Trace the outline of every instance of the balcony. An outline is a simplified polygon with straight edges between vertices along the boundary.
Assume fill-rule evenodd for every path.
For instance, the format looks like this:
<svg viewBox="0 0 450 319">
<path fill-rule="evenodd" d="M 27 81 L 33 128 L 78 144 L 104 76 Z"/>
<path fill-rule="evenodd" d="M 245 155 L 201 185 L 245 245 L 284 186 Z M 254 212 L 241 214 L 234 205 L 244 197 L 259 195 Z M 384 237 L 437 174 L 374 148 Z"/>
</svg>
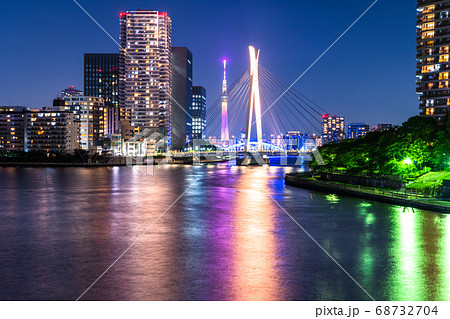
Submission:
<svg viewBox="0 0 450 319">
<path fill-rule="evenodd" d="M 440 91 L 436 89 L 431 90 L 425 89 L 425 90 L 417 88 L 416 91 L 418 93 L 422 93 L 421 100 L 426 99 L 446 98 L 450 98 L 450 91 L 447 89 L 441 89 Z"/>
<path fill-rule="evenodd" d="M 446 3 L 448 1 L 443 0 L 439 1 L 433 0 L 417 0 L 417 5 L 418 9 L 420 7 L 429 5 L 433 4 L 437 5 L 436 4 Z"/>
<path fill-rule="evenodd" d="M 417 39 L 416 43 L 418 44 L 417 47 L 419 49 L 429 49 L 434 48 L 437 46 L 450 43 L 447 40 L 439 38 L 431 40 L 433 43 L 432 45 L 428 45 L 429 39 L 422 39 L 421 37 L 417 37 Z M 422 44 L 419 43 L 424 43 Z"/>
</svg>

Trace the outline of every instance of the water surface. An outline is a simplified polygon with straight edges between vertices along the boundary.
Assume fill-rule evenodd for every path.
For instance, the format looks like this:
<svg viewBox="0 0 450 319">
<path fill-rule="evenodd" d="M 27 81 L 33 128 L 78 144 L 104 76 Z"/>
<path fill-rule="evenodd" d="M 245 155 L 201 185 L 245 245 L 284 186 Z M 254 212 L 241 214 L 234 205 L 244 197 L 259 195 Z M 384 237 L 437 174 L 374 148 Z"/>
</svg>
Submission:
<svg viewBox="0 0 450 319">
<path fill-rule="evenodd" d="M 293 222 L 288 213 L 377 300 L 450 300 L 450 218 L 445 215 L 352 198 L 321 193 L 285 186 L 283 176 L 294 168 L 273 167 L 167 166 L 147 176 L 143 168 L 0 168 L 0 299 L 5 300 L 75 300 L 151 225 L 162 216 L 134 246 L 83 296 L 82 300 L 370 300 L 369 296 L 361 289 Z"/>
</svg>

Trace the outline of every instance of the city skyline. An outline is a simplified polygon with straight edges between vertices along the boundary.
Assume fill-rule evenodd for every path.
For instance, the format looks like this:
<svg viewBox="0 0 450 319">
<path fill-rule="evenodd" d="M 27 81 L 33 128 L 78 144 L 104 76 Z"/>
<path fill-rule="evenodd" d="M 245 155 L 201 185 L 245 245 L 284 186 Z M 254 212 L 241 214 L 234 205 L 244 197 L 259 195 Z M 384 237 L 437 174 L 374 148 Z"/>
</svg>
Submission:
<svg viewBox="0 0 450 319">
<path fill-rule="evenodd" d="M 382 57 L 380 47 L 375 47 L 381 39 L 375 39 L 369 43 L 364 40 L 374 34 L 373 25 L 380 27 L 379 17 L 388 14 L 382 3 L 377 5 L 294 87 L 334 114 L 344 115 L 351 122 L 367 122 L 371 125 L 386 122 L 399 124 L 411 116 L 418 114 L 414 77 L 415 69 L 415 51 L 404 50 L 400 57 L 397 49 L 394 56 Z M 239 11 L 246 17 L 247 5 L 230 4 L 224 8 L 223 15 L 229 17 L 229 23 L 222 26 L 214 24 L 209 30 L 204 30 L 194 17 L 210 7 L 206 4 L 196 11 L 176 1 L 152 4 L 152 8 L 168 12 L 173 21 L 173 46 L 187 46 L 196 57 L 194 85 L 203 85 L 209 93 L 208 106 L 220 95 L 222 58 L 229 60 L 229 78 L 232 82 L 247 65 L 246 48 L 250 41 L 265 52 L 261 64 L 285 81 L 291 83 L 368 5 L 359 4 L 339 15 L 327 20 L 321 20 L 321 24 L 311 32 L 309 28 L 299 29 L 299 22 L 289 20 L 278 35 L 284 40 L 283 46 L 275 45 L 281 41 L 259 35 L 266 33 L 263 26 L 260 33 L 254 30 L 253 22 L 245 18 L 237 19 Z M 72 19 L 83 21 L 83 25 L 65 23 L 61 30 L 73 31 L 71 44 L 79 36 L 76 31 L 87 31 L 81 45 L 72 45 L 63 51 L 66 55 L 64 61 L 67 71 L 48 80 L 46 73 L 30 75 L 40 80 L 31 87 L 30 81 L 24 81 L 17 89 L 11 88 L 11 84 L 17 85 L 13 71 L 11 81 L 1 80 L 3 101 L 4 105 L 24 105 L 28 107 L 39 107 L 50 104 L 62 87 L 71 86 L 82 88 L 83 53 L 106 53 L 119 51 L 117 45 L 102 31 L 75 5 L 63 3 L 60 8 L 69 10 Z M 98 10 L 96 4 L 82 3 L 114 38 L 118 39 L 118 28 L 119 12 L 144 8 L 138 0 L 124 3 L 112 1 Z M 414 47 L 415 33 L 409 26 L 398 31 L 406 33 L 398 36 L 396 45 L 408 38 L 413 40 L 409 46 Z M 280 17 L 291 6 L 284 1 L 277 5 L 273 19 Z M 415 3 L 410 10 L 404 10 L 399 23 L 405 19 L 415 20 Z M 380 62 L 398 76 L 386 79 L 385 72 L 380 72 Z M 21 90 L 33 90 L 37 88 L 39 92 L 33 95 L 33 99 L 16 93 Z M 54 68 L 62 63 L 57 59 L 47 65 L 51 75 Z M 23 78 L 39 66 L 16 72 Z M 334 4 L 330 3 L 330 12 L 321 8 L 322 17 L 332 14 Z M 216 34 L 225 40 L 207 45 Z M 299 58 L 289 48 L 298 48 L 305 58 Z M 37 15 L 46 6 L 45 2 L 35 7 Z M 332 35 L 324 30 L 325 24 L 337 32 Z M 260 21 L 264 13 L 257 10 L 256 21 Z M 399 0 L 390 5 L 390 10 L 401 5 Z M 289 67 L 284 56 L 291 57 L 293 66 Z M 2 53 L 6 58 L 15 52 L 8 51 Z M 237 32 L 238 27 L 245 28 L 246 32 Z M 349 52 L 355 52 L 358 56 L 347 56 Z M 50 56 L 42 54 L 41 62 Z M 9 45 L 12 51 L 16 50 L 17 46 Z M 20 33 L 23 27 L 17 27 L 16 31 Z M 277 57 L 283 51 L 283 60 Z M 51 83 L 56 79 L 60 83 L 56 85 Z M 327 74 L 327 81 L 323 80 L 323 74 Z M 49 39 L 54 34 L 54 30 L 49 33 Z M 380 84 L 379 77 L 383 74 L 383 80 Z M 6 75 L 11 66 L 6 66 Z M 397 112 L 386 112 L 395 108 Z M 385 44 L 392 35 L 388 34 Z M 10 37 L 5 40 L 15 42 Z M 345 10 L 336 8 L 340 13 Z M 29 45 L 35 42 L 31 38 Z M 202 23 L 210 21 L 205 18 Z M 342 74 L 343 69 L 349 73 Z M 15 6 L 16 11 L 21 6 Z M 365 78 L 365 83 L 359 83 Z M 355 73 L 352 68 L 360 72 Z M 324 90 L 330 94 L 323 94 Z M 42 28 L 37 28 L 38 33 Z"/>
<path fill-rule="evenodd" d="M 0 4 L 4 14 L 0 23 L 2 74 L 0 78 L 0 175 L 2 198 L 0 209 L 0 300 L 14 317 L 94 317 L 114 309 L 111 319 L 144 312 L 142 307 L 128 306 L 130 301 L 164 302 L 173 307 L 155 310 L 170 317 L 241 317 L 245 311 L 261 318 L 296 314 L 294 308 L 270 301 L 291 301 L 305 318 L 339 317 L 356 318 L 407 316 L 449 318 L 443 301 L 450 301 L 450 62 L 450 0 L 405 0 L 321 1 L 205 1 L 158 0 L 152 1 L 25 0 Z M 86 308 L 64 303 L 62 311 L 40 301 L 71 301 L 109 301 Z M 184 310 L 179 301 L 196 301 L 196 307 Z M 224 311 L 208 301 L 228 301 Z M 33 301 L 31 308 L 10 301 Z M 115 308 L 113 301 L 129 301 Z"/>
</svg>

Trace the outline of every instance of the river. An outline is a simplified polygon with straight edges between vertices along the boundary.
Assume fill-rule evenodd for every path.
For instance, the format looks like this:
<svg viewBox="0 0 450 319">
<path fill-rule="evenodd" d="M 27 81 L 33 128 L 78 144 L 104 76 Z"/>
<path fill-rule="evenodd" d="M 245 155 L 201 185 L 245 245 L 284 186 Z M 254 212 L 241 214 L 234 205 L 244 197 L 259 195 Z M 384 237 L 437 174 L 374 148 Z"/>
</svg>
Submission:
<svg viewBox="0 0 450 319">
<path fill-rule="evenodd" d="M 283 178 L 285 173 L 294 171 L 289 167 L 181 166 L 173 165 L 147 172 L 142 167 L 80 168 L 0 168 L 0 300 L 75 300 L 81 296 L 81 300 L 372 300 L 450 300 L 450 217 L 446 215 L 285 186 Z M 86 290 L 114 261 L 115 263 L 90 289 Z M 119 260 L 116 259 L 135 243 Z"/>
</svg>

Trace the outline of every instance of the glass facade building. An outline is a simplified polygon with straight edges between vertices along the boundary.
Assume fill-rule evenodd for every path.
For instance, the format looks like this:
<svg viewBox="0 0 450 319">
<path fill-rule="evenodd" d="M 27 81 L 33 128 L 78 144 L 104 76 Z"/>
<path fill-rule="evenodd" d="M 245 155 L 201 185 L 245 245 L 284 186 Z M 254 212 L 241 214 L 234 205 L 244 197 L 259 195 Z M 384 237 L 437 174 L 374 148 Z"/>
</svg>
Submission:
<svg viewBox="0 0 450 319">
<path fill-rule="evenodd" d="M 185 47 L 173 47 L 172 50 L 172 110 L 171 114 L 172 134 L 172 147 L 175 149 L 181 149 L 185 147 L 187 140 L 188 127 L 192 126 L 192 120 L 188 112 L 189 108 L 192 104 L 193 66 L 193 56 L 189 49 Z"/>
<path fill-rule="evenodd" d="M 206 115 L 206 89 L 201 86 L 193 86 L 192 91 L 192 104 L 189 109 L 189 113 L 192 118 L 192 125 L 190 126 L 191 130 L 187 132 L 190 140 L 199 139 L 205 139 Z"/>
<path fill-rule="evenodd" d="M 106 134 L 110 135 L 116 133 L 119 129 L 120 114 L 119 109 L 119 90 L 118 86 L 119 72 L 119 55 L 114 53 L 110 54 L 84 54 L 84 91 L 87 96 L 103 98 L 106 110 L 108 114 Z"/>
</svg>

